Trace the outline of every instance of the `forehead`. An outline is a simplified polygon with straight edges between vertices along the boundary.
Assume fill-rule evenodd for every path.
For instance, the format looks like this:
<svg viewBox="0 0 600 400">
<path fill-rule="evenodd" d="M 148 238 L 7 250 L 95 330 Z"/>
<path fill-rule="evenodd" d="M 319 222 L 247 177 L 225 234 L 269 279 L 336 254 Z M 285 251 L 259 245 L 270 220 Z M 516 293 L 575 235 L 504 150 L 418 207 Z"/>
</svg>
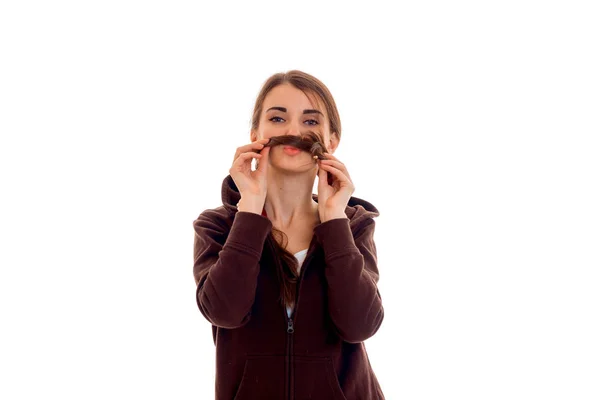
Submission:
<svg viewBox="0 0 600 400">
<path fill-rule="evenodd" d="M 301 112 L 306 109 L 316 109 L 325 114 L 325 108 L 320 100 L 317 96 L 310 93 L 306 94 L 304 92 L 289 84 L 282 84 L 273 88 L 266 96 L 264 102 L 263 110 L 269 109 L 270 107 L 279 106 L 287 108 L 289 112 L 299 111 Z"/>
</svg>

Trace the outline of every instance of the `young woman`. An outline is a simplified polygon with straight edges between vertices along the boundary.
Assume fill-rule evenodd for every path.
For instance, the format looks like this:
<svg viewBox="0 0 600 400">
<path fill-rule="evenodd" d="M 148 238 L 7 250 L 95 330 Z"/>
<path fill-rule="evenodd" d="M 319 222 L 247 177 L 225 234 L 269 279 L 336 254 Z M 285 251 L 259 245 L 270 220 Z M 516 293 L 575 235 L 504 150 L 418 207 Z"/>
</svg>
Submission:
<svg viewBox="0 0 600 400">
<path fill-rule="evenodd" d="M 222 206 L 204 211 L 194 222 L 194 275 L 197 286 L 196 298 L 200 311 L 212 325 L 216 354 L 216 400 L 259 400 L 303 399 L 322 400 L 377 400 L 385 398 L 370 364 L 363 342 L 377 332 L 385 315 L 377 285 L 379 275 L 373 234 L 378 210 L 369 202 L 352 196 L 354 189 L 347 167 L 333 155 L 340 141 L 341 125 L 334 99 L 325 85 L 314 77 L 299 70 L 272 75 L 265 83 L 256 100 L 250 137 L 251 143 L 238 148 L 228 175 L 222 185 Z M 306 146 L 284 145 L 295 140 L 308 140 L 317 151 L 306 151 Z M 318 176 L 318 194 L 311 193 Z M 256 170 L 251 167 L 253 159 L 257 160 Z"/>
</svg>

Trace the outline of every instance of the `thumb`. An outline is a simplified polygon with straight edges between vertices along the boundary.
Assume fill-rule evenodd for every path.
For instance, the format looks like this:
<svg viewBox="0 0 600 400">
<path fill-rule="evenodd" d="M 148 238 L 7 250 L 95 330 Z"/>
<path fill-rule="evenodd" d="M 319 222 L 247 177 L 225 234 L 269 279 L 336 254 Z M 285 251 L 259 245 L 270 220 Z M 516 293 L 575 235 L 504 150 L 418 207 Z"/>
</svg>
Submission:
<svg viewBox="0 0 600 400">
<path fill-rule="evenodd" d="M 257 171 L 258 170 L 261 174 L 266 172 L 269 162 L 268 158 L 269 158 L 270 147 L 266 147 L 260 152 L 261 156 L 262 154 L 261 161 L 258 165 Z"/>
<path fill-rule="evenodd" d="M 319 180 L 318 185 L 319 188 L 323 189 L 327 187 L 327 171 L 326 171 L 319 166 L 318 175 Z"/>
</svg>

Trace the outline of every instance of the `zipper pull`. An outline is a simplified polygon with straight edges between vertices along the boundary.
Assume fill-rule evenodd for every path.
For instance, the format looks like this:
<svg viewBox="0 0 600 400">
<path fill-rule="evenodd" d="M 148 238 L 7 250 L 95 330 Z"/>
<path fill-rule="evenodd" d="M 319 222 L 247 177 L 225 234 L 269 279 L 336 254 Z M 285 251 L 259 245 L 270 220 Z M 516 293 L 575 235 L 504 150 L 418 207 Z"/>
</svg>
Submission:
<svg viewBox="0 0 600 400">
<path fill-rule="evenodd" d="M 291 334 L 291 333 L 295 333 L 294 332 L 293 322 L 291 318 L 288 318 L 288 323 L 287 332 Z"/>
</svg>

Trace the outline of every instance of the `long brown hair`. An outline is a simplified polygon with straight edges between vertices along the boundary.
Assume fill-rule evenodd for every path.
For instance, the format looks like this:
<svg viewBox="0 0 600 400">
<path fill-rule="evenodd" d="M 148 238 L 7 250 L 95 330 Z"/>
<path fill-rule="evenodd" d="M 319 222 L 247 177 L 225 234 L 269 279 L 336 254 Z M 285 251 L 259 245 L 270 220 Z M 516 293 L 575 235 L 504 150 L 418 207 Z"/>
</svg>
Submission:
<svg viewBox="0 0 600 400">
<path fill-rule="evenodd" d="M 337 136 L 338 141 L 341 137 L 341 122 L 335 101 L 328 88 L 319 80 L 313 76 L 298 70 L 293 70 L 283 73 L 277 73 L 268 78 L 263 85 L 256 99 L 251 124 L 252 130 L 258 130 L 260 119 L 265 98 L 272 89 L 282 84 L 289 84 L 302 91 L 312 100 L 319 99 L 323 104 L 325 108 L 331 135 Z M 275 245 L 276 252 L 275 256 L 281 260 L 277 271 L 281 286 L 281 304 L 291 306 L 295 304 L 298 263 L 294 255 L 286 249 L 288 240 L 286 234 L 273 226 L 269 238 Z M 322 152 L 311 152 L 313 154 L 321 156 Z M 323 137 L 320 142 L 324 142 Z"/>
</svg>

